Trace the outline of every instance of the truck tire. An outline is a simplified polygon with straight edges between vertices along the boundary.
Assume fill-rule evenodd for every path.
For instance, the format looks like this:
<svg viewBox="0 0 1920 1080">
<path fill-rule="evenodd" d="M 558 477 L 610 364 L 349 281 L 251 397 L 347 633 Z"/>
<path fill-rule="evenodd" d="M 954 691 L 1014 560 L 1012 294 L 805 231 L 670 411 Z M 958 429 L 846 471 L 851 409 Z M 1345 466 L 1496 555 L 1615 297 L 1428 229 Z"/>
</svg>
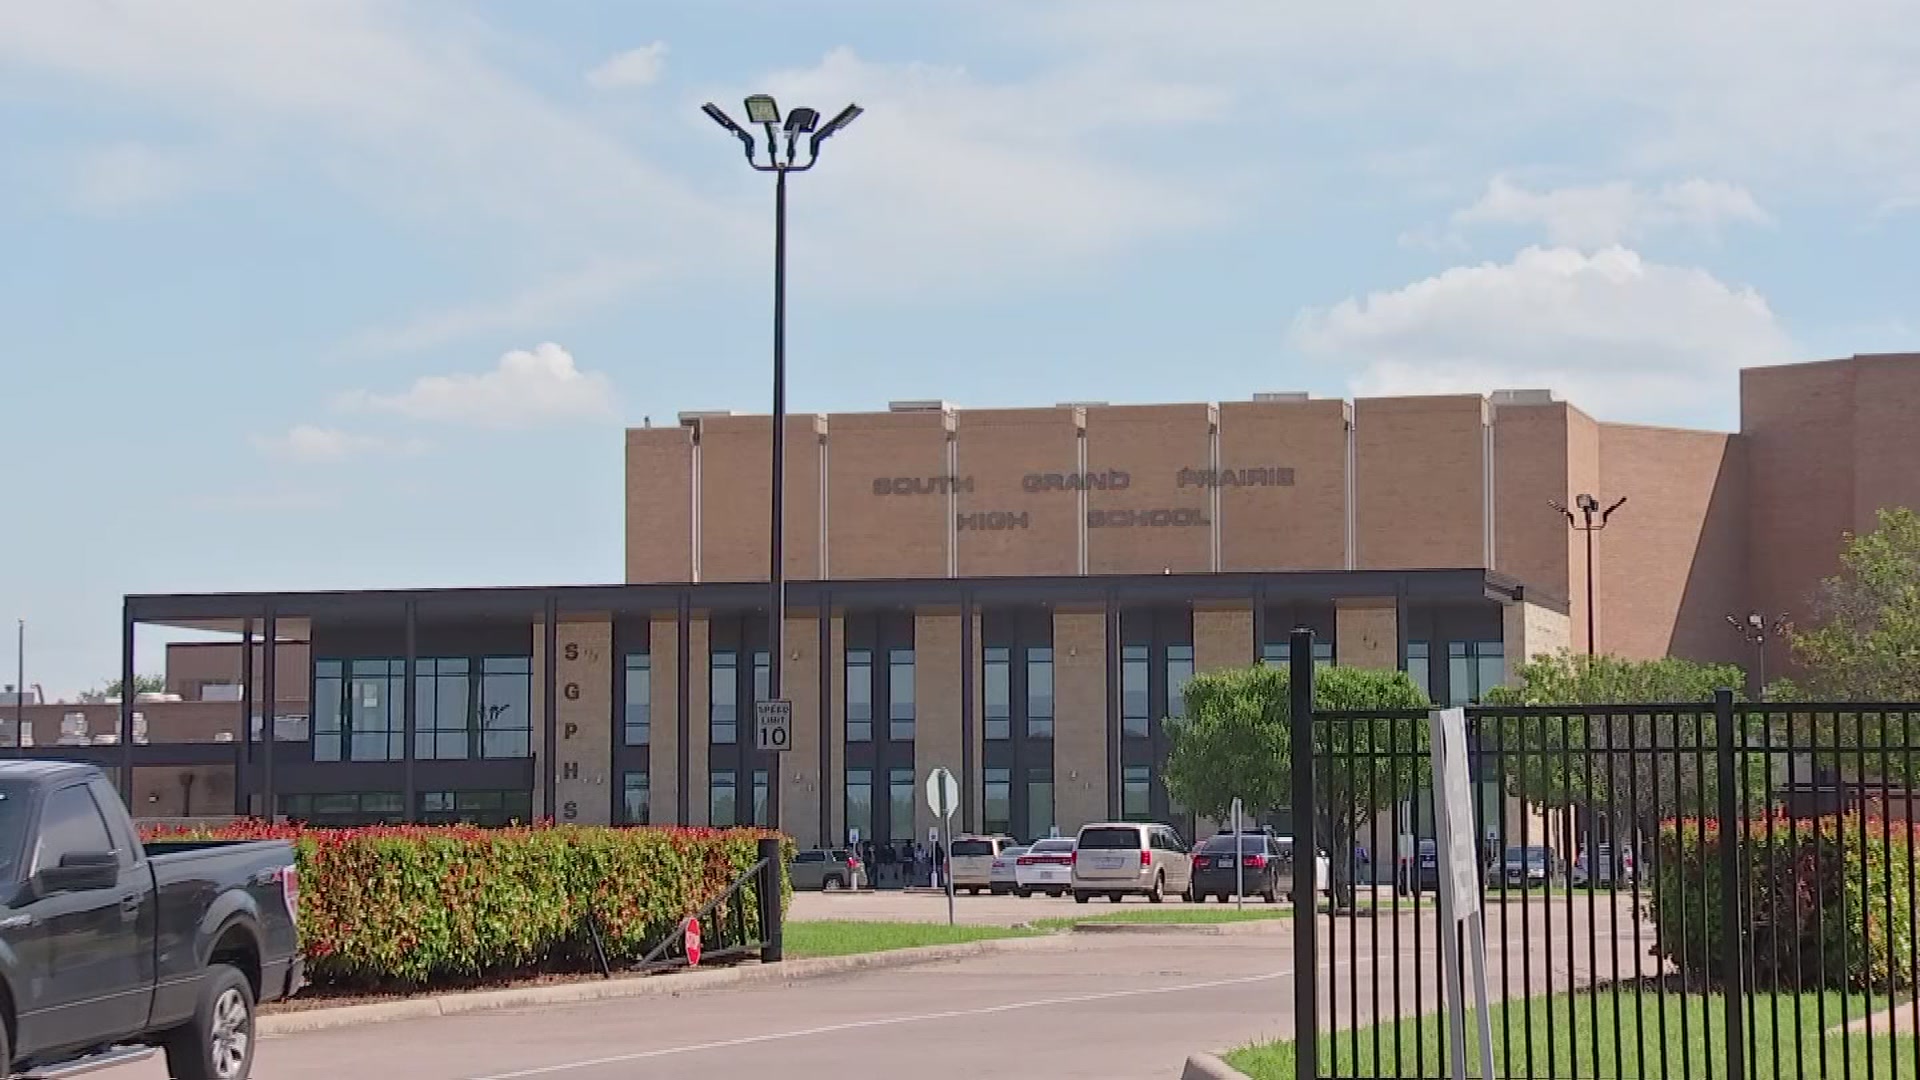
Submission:
<svg viewBox="0 0 1920 1080">
<path fill-rule="evenodd" d="M 0 1018 L 0 1080 L 13 1077 L 12 1060 L 12 1049 L 8 1036 L 6 1024 L 4 1018 Z"/>
<path fill-rule="evenodd" d="M 192 1021 L 168 1033 L 162 1045 L 171 1076 L 178 1080 L 246 1080 L 250 1073 L 255 1043 L 255 997 L 250 983 L 238 969 L 228 964 L 214 964 L 206 972 Z"/>
</svg>

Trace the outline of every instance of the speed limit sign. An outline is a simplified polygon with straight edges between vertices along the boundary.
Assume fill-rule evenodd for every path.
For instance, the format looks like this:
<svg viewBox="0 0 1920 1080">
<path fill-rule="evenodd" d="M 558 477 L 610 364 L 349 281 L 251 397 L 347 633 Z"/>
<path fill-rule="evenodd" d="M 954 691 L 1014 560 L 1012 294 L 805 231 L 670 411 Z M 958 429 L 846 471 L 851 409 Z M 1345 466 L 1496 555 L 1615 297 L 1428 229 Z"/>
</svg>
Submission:
<svg viewBox="0 0 1920 1080">
<path fill-rule="evenodd" d="M 755 703 L 756 726 L 756 746 L 760 751 L 785 752 L 791 748 L 791 731 L 792 703 L 788 700 L 772 700 Z"/>
<path fill-rule="evenodd" d="M 690 966 L 698 966 L 702 953 L 702 945 L 701 930 L 698 917 L 688 919 L 684 930 L 686 956 Z"/>
</svg>

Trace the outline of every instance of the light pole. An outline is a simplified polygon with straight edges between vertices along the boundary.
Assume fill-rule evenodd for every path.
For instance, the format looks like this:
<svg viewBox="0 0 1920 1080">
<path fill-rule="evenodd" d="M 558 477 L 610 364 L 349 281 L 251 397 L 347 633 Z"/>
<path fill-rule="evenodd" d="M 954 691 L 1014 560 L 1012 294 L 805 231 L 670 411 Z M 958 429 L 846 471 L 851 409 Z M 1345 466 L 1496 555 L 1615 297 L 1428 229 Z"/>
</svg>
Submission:
<svg viewBox="0 0 1920 1080">
<path fill-rule="evenodd" d="M 1756 674 L 1755 699 L 1764 694 L 1766 684 L 1766 644 L 1770 636 L 1777 636 L 1784 633 L 1789 621 L 1787 614 L 1779 614 L 1770 625 L 1762 614 L 1754 610 L 1742 618 L 1729 613 L 1725 617 L 1727 622 L 1739 631 L 1744 639 L 1755 648 Z"/>
<path fill-rule="evenodd" d="M 1566 517 L 1570 528 L 1585 534 L 1587 647 L 1587 653 L 1590 657 L 1596 654 L 1594 586 L 1594 535 L 1605 528 L 1612 514 L 1628 500 L 1624 496 L 1602 510 L 1595 496 L 1582 492 L 1574 499 L 1579 516 L 1557 500 L 1549 500 L 1549 505 Z"/>
<path fill-rule="evenodd" d="M 788 173 L 805 172 L 817 163 L 823 142 L 855 120 L 864 110 L 851 103 L 822 127 L 818 110 L 798 106 L 783 117 L 772 95 L 755 94 L 743 101 L 748 121 L 765 129 L 765 163 L 756 158 L 755 138 L 711 101 L 702 106 L 704 113 L 740 141 L 750 168 L 775 175 L 775 225 L 773 325 L 773 400 L 771 424 L 769 633 L 768 698 L 782 700 L 784 605 L 783 524 L 784 499 L 785 335 L 786 184 Z M 770 807 L 779 783 L 776 770 L 769 791 Z M 802 135 L 807 137 L 805 159 L 798 158 Z"/>
<path fill-rule="evenodd" d="M 26 688 L 24 666 L 25 621 L 23 617 L 17 620 L 16 666 L 16 746 L 20 745 L 19 740 L 26 729 L 24 725 L 25 713 L 25 692 Z"/>
</svg>

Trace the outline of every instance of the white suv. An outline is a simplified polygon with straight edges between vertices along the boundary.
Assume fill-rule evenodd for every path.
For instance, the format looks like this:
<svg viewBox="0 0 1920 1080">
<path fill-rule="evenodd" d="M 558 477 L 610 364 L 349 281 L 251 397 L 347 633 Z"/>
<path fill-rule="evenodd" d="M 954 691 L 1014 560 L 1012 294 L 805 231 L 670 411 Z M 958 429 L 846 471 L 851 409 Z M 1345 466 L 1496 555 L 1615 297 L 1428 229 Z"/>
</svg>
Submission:
<svg viewBox="0 0 1920 1080">
<path fill-rule="evenodd" d="M 1128 894 L 1138 894 L 1157 904 L 1170 892 L 1184 896 L 1191 891 L 1191 858 L 1186 844 L 1170 826 L 1154 823 L 1118 822 L 1085 825 L 1078 834 L 1070 884 L 1076 901 L 1085 904 L 1093 895 L 1103 894 L 1115 903 Z"/>
</svg>

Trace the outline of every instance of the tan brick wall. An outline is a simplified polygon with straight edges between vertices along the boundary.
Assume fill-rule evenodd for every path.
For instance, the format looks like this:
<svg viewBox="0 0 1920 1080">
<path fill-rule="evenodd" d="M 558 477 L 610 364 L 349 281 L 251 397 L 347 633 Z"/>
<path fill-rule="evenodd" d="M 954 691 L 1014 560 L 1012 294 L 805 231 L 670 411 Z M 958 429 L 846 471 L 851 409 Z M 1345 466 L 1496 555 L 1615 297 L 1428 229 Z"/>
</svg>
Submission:
<svg viewBox="0 0 1920 1080">
<path fill-rule="evenodd" d="M 695 617 L 690 622 L 689 653 L 691 661 L 689 672 L 688 774 L 685 779 L 688 792 L 688 825 L 704 825 L 709 823 L 708 791 L 710 674 L 710 628 L 707 618 Z"/>
<path fill-rule="evenodd" d="M 847 837 L 845 808 L 845 629 L 843 617 L 835 615 L 829 621 L 829 643 L 830 711 L 824 732 L 829 742 L 830 767 L 823 788 L 827 798 L 833 843 L 844 843 Z"/>
<path fill-rule="evenodd" d="M 701 460 L 699 487 L 702 527 L 697 551 L 702 581 L 766 581 L 769 566 L 771 427 L 768 417 L 717 417 L 701 419 L 698 429 Z M 784 470 L 786 478 L 784 515 L 783 561 L 786 575 L 794 580 L 819 577 L 821 488 L 820 447 L 826 432 L 824 416 L 804 414 L 788 416 Z"/>
<path fill-rule="evenodd" d="M 1106 665 L 1104 612 L 1061 612 L 1054 615 L 1055 740 L 1055 801 L 1057 822 L 1063 834 L 1070 834 L 1089 821 L 1105 820 L 1108 816 Z"/>
<path fill-rule="evenodd" d="M 1529 592 L 1564 601 L 1569 591 L 1569 555 L 1566 520 L 1549 506 L 1549 500 L 1571 505 L 1569 486 L 1569 406 L 1563 403 L 1498 407 L 1494 413 L 1494 439 L 1496 534 L 1494 568 L 1524 581 Z"/>
<path fill-rule="evenodd" d="M 1077 410 L 1066 408 L 963 410 L 956 415 L 959 476 L 972 478 L 973 488 L 957 493 L 958 514 L 1003 514 L 1004 528 L 993 528 L 984 523 L 955 531 L 960 575 L 1009 575 L 1072 574 L 1077 572 L 1080 519 L 1077 500 L 1069 493 L 1027 491 L 1021 480 L 1029 473 L 1071 472 L 1078 468 L 1080 429 Z"/>
<path fill-rule="evenodd" d="M 1336 653 L 1342 665 L 1362 668 L 1395 669 L 1398 665 L 1397 615 L 1393 598 L 1372 599 L 1343 600 L 1336 602 Z"/>
<path fill-rule="evenodd" d="M 957 612 L 916 615 L 914 634 L 915 722 L 914 763 L 916 784 L 922 786 L 933 768 L 944 766 L 962 782 L 967 782 L 962 770 L 961 695 L 961 624 Z M 915 837 L 925 836 L 929 827 L 938 825 L 918 786 L 916 791 Z"/>
<path fill-rule="evenodd" d="M 1355 402 L 1357 567 L 1361 568 L 1464 568 L 1485 566 L 1483 447 L 1482 420 L 1487 402 L 1477 395 L 1359 399 Z"/>
<path fill-rule="evenodd" d="M 1091 407 L 1086 410 L 1087 465 L 1089 472 L 1124 471 L 1130 479 L 1126 489 L 1088 491 L 1088 568 L 1091 573 L 1203 572 L 1212 568 L 1211 502 L 1205 488 L 1178 485 L 1181 469 L 1207 469 L 1211 454 L 1211 405 L 1180 405 Z M 1188 524 L 1157 526 L 1143 524 L 1091 527 L 1093 514 L 1118 512 L 1176 511 Z M 1073 502 L 1073 491 L 1053 492 L 1059 500 Z"/>
<path fill-rule="evenodd" d="M 561 621 L 558 630 L 557 684 L 561 691 L 556 701 L 557 747 L 555 756 L 557 819 L 562 821 L 590 825 L 609 824 L 613 794 L 609 778 L 613 732 L 613 635 L 610 621 Z"/>
<path fill-rule="evenodd" d="M 685 427 L 630 429 L 626 432 L 625 459 L 626 580 L 630 583 L 681 582 L 692 580 L 693 432 Z"/>
<path fill-rule="evenodd" d="M 167 644 L 165 655 L 165 688 L 168 693 L 178 694 L 188 701 L 200 701 L 205 684 L 238 684 L 241 679 L 240 645 L 237 638 L 231 642 L 172 642 Z M 281 703 L 306 702 L 310 686 L 310 648 L 306 642 L 283 641 L 277 649 L 275 696 Z M 257 620 L 254 631 L 252 695 L 257 701 L 264 692 L 264 649 L 259 640 L 261 628 Z"/>
<path fill-rule="evenodd" d="M 1193 613 L 1193 633 L 1196 671 L 1207 671 L 1251 666 L 1256 655 L 1253 638 L 1253 617 L 1251 609 L 1196 609 Z"/>
<path fill-rule="evenodd" d="M 948 499 L 940 494 L 879 495 L 875 491 L 875 480 L 889 478 L 938 478 L 948 476 L 946 416 L 938 412 L 922 413 L 836 414 L 828 418 L 830 437 L 828 463 L 829 569 L 832 578 L 941 577 L 947 574 Z"/>
<path fill-rule="evenodd" d="M 1597 631 L 1599 651 L 1634 658 L 1656 658 L 1675 652 L 1702 659 L 1742 660 L 1745 649 L 1738 635 L 1725 622 L 1726 614 L 1739 611 L 1746 598 L 1745 454 L 1729 435 L 1606 423 L 1601 428 L 1603 489 L 1594 493 L 1605 507 L 1623 495 L 1630 499 L 1596 538 Z"/>
<path fill-rule="evenodd" d="M 544 719 L 546 678 L 544 625 L 537 621 L 530 625 L 530 662 L 529 705 L 531 729 L 529 742 L 534 763 L 534 776 L 531 797 L 535 815 L 546 816 L 546 764 L 548 752 Z"/>
<path fill-rule="evenodd" d="M 1346 548 L 1347 405 L 1338 399 L 1300 402 L 1222 402 L 1219 407 L 1221 468 L 1237 470 L 1261 467 L 1292 469 L 1292 485 L 1222 487 L 1219 516 L 1222 570 L 1344 569 Z"/>
<path fill-rule="evenodd" d="M 819 775 L 818 749 L 821 737 L 819 694 L 819 636 L 817 619 L 810 617 L 788 618 L 784 634 L 787 657 L 782 668 L 783 694 L 793 703 L 791 750 L 781 756 L 780 827 L 804 847 L 820 846 L 819 809 L 826 778 Z"/>
<path fill-rule="evenodd" d="M 675 824 L 678 814 L 677 802 L 679 786 L 678 751 L 678 666 L 679 646 L 676 617 L 652 619 L 649 632 L 649 655 L 651 667 L 651 722 L 649 757 L 649 817 L 653 824 Z"/>
<path fill-rule="evenodd" d="M 1571 624 L 1567 615 L 1542 605 L 1523 602 L 1507 605 L 1503 610 L 1503 638 L 1505 645 L 1505 682 L 1512 686 L 1518 682 L 1518 667 L 1542 655 L 1551 656 L 1571 649 Z"/>
<path fill-rule="evenodd" d="M 234 809 L 234 775 L 232 766 L 158 766 L 135 768 L 133 780 L 133 793 L 127 800 L 128 812 L 136 818 L 230 817 Z M 118 775 L 110 777 L 117 785 Z"/>
<path fill-rule="evenodd" d="M 984 828 L 984 771 L 985 745 L 983 723 L 983 690 L 984 680 L 981 617 L 977 609 L 972 616 L 972 649 L 966 661 L 972 665 L 973 693 L 973 713 L 971 725 L 972 759 L 974 766 L 971 776 L 962 781 L 972 785 L 966 829 L 977 832 Z"/>
</svg>

